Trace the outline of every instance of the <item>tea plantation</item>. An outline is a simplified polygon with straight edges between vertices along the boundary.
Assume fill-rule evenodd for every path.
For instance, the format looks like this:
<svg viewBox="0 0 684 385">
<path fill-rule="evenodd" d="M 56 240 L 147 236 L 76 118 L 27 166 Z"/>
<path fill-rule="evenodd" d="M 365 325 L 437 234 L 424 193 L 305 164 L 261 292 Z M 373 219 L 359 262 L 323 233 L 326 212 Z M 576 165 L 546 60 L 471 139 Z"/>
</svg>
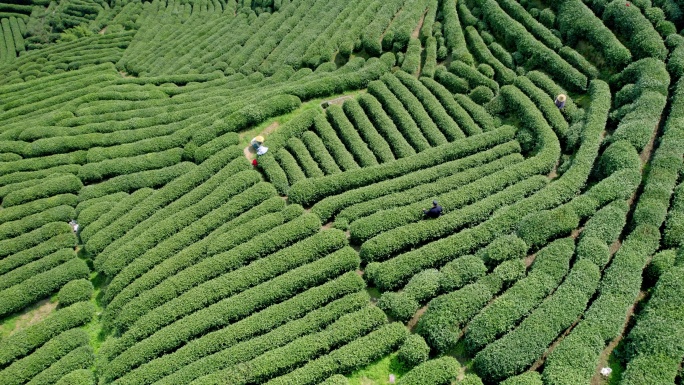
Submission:
<svg viewBox="0 0 684 385">
<path fill-rule="evenodd" d="M 178 385 L 182 384 L 275 385 L 683 385 L 684 343 L 684 35 L 684 0 L 0 0 L 0 385 Z M 436 219 L 423 214 L 435 201 L 443 210 Z"/>
</svg>

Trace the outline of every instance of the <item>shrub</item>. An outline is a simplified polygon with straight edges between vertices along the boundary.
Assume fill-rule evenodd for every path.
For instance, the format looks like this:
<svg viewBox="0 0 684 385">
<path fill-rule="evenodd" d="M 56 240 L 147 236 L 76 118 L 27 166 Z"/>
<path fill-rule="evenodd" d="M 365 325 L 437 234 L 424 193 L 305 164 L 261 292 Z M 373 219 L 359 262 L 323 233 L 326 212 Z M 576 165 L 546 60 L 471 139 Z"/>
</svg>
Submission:
<svg viewBox="0 0 684 385">
<path fill-rule="evenodd" d="M 465 79 L 453 74 L 445 69 L 443 66 L 439 66 L 436 70 L 435 74 L 435 78 L 441 86 L 442 86 L 452 93 L 466 93 L 469 89 L 469 82 Z"/>
<path fill-rule="evenodd" d="M 520 238 L 514 235 L 506 235 L 497 238 L 491 243 L 484 248 L 477 252 L 476 256 L 483 260 L 488 265 L 491 267 L 495 266 L 505 261 L 513 259 L 520 259 L 524 258 L 528 249 L 528 245 Z"/>
<path fill-rule="evenodd" d="M 452 94 L 444 87 L 439 83 L 431 79 L 423 77 L 420 80 L 433 95 L 437 98 L 439 102 L 453 119 L 461 130 L 468 136 L 475 135 L 481 133 L 482 131 L 473 120 L 465 109 L 458 104 L 454 99 Z M 468 88 L 467 83 L 462 79 L 465 84 L 462 92 L 466 92 Z"/>
<path fill-rule="evenodd" d="M 411 319 L 420 307 L 420 304 L 414 299 L 404 293 L 387 292 L 383 294 L 378 302 L 378 306 L 392 318 L 399 321 L 405 322 Z"/>
<path fill-rule="evenodd" d="M 588 261 L 578 261 L 566 279 L 556 292 L 531 313 L 515 330 L 488 346 L 477 354 L 473 362 L 475 371 L 488 380 L 501 380 L 521 372 L 539 358 L 560 333 L 572 324 L 582 312 L 599 283 L 600 273 L 596 265 Z"/>
<path fill-rule="evenodd" d="M 430 348 L 422 337 L 415 334 L 413 334 L 408 336 L 400 348 L 398 354 L 398 358 L 401 363 L 403 363 L 406 368 L 411 368 L 420 364 L 428 360 L 429 356 Z"/>
<path fill-rule="evenodd" d="M 624 2 L 615 0 L 608 4 L 605 8 L 602 18 L 606 25 L 615 29 L 618 34 L 629 37 L 628 44 L 630 50 L 637 60 L 646 57 L 654 57 L 664 61 L 667 55 L 667 50 L 662 39 L 637 6 L 625 7 Z"/>
<path fill-rule="evenodd" d="M 364 285 L 363 280 L 353 272 L 328 283 L 308 290 L 288 300 L 265 309 L 227 327 L 194 340 L 172 353 L 163 356 L 148 363 L 118 379 L 121 384 L 136 384 L 144 379 L 159 380 L 160 384 L 166 385 L 191 382 L 195 378 L 225 368 L 227 364 L 247 361 L 275 348 L 285 345 L 308 333 L 315 332 L 332 323 L 343 315 L 351 313 L 368 306 L 369 296 L 363 289 Z"/>
<path fill-rule="evenodd" d="M 412 370 L 407 373 L 398 381 L 398 385 L 448 385 L 458 377 L 461 369 L 460 365 L 456 359 L 452 357 L 448 356 L 427 361 L 417 366 Z"/>
<path fill-rule="evenodd" d="M 237 321 L 253 312 L 288 298 L 313 286 L 319 285 L 346 272 L 351 272 L 359 266 L 358 255 L 350 247 L 334 253 L 311 264 L 300 267 L 263 284 L 255 286 L 216 304 L 187 316 L 169 326 L 161 328 L 164 323 L 168 324 L 171 320 L 166 320 L 160 324 L 140 321 L 119 339 L 113 340 L 106 350 L 107 356 L 112 359 L 102 374 L 105 379 L 114 379 L 165 351 L 176 346 L 181 342 L 205 333 L 210 329 Z M 183 338 L 169 338 L 169 336 L 175 336 Z M 105 353 L 104 345 L 101 352 Z M 141 337 L 145 339 L 138 342 Z"/>
<path fill-rule="evenodd" d="M 574 242 L 569 239 L 562 239 L 553 242 L 539 251 L 527 277 L 521 279 L 497 298 L 472 319 L 465 333 L 465 344 L 468 351 L 473 354 L 480 350 L 513 328 L 552 292 L 561 282 L 569 270 L 569 263 L 574 253 Z"/>
<path fill-rule="evenodd" d="M 91 321 L 95 309 L 93 304 L 89 302 L 82 302 L 58 310 L 39 322 L 28 326 L 25 328 L 0 341 L 0 366 L 5 367 L 11 363 L 28 354 L 58 335 L 63 332 L 83 325 Z"/>
<path fill-rule="evenodd" d="M 533 371 L 531 372 L 527 372 L 516 376 L 510 377 L 501 383 L 501 385 L 541 385 L 543 384 L 541 376 L 538 372 Z"/>
<path fill-rule="evenodd" d="M 609 146 L 600 157 L 598 164 L 598 171 L 602 179 L 622 169 L 628 169 L 641 170 L 641 161 L 637 152 L 633 145 L 627 141 L 623 140 L 621 141 L 616 141 Z"/>
<path fill-rule="evenodd" d="M 526 265 L 522 259 L 516 259 L 514 260 L 508 260 L 503 262 L 495 268 L 493 272 L 501 281 L 504 289 L 509 287 L 509 286 L 525 276 L 526 270 Z"/>
<path fill-rule="evenodd" d="M 462 61 L 469 65 L 474 63 L 473 59 L 466 46 L 465 39 L 463 33 L 463 29 L 460 23 L 460 16 L 457 12 L 457 6 L 460 12 L 461 3 L 454 0 L 443 1 L 440 10 L 442 15 L 444 35 L 446 48 L 450 51 L 454 60 Z M 467 25 L 470 19 L 466 19 L 466 25 Z"/>
<path fill-rule="evenodd" d="M 407 332 L 405 326 L 399 323 L 385 325 L 363 337 L 357 339 L 325 356 L 319 358 L 299 369 L 269 382 L 271 385 L 298 384 L 312 385 L 316 382 L 335 372 L 350 372 L 366 366 L 395 349 L 406 337 Z"/>
<path fill-rule="evenodd" d="M 610 253 L 608 245 L 601 239 L 589 236 L 583 236 L 577 246 L 577 256 L 581 259 L 586 259 L 594 263 L 598 266 L 602 268 L 606 266 L 610 258 Z"/>
<path fill-rule="evenodd" d="M 322 385 L 348 385 L 348 379 L 343 375 L 339 374 L 335 374 L 319 384 Z"/>
<path fill-rule="evenodd" d="M 48 178 L 38 185 L 17 190 L 6 195 L 2 201 L 3 208 L 18 205 L 39 199 L 54 196 L 60 194 L 70 193 L 74 194 L 79 192 L 83 186 L 82 182 L 75 176 L 71 174 L 65 174 L 67 175 Z"/>
<path fill-rule="evenodd" d="M 569 234 L 571 231 L 579 226 L 579 218 L 572 208 L 567 206 L 562 206 L 561 208 L 542 211 L 528 215 L 523 219 L 518 228 L 517 235 L 534 248 L 544 244 L 551 238 Z"/>
<path fill-rule="evenodd" d="M 550 29 L 554 28 L 555 22 L 556 17 L 555 14 L 551 8 L 546 8 L 540 12 L 539 19 L 540 22 L 545 26 Z"/>
<path fill-rule="evenodd" d="M 493 92 L 488 88 L 484 86 L 479 86 L 470 91 L 469 97 L 476 103 L 481 105 L 485 104 L 494 98 Z"/>
<path fill-rule="evenodd" d="M 485 276 L 487 272 L 487 268 L 484 264 L 481 258 L 471 255 L 466 255 L 448 263 L 441 268 L 440 283 L 441 291 L 448 292 L 456 290 Z"/>
<path fill-rule="evenodd" d="M 401 67 L 403 71 L 408 73 L 413 74 L 417 73 L 419 69 L 421 61 L 421 44 L 419 39 L 415 38 L 411 38 L 409 42 L 405 57 Z"/>
<path fill-rule="evenodd" d="M 402 158 L 417 153 L 399 131 L 389 116 L 385 112 L 382 106 L 378 100 L 369 94 L 362 94 L 358 99 L 360 104 L 368 117 L 373 123 L 382 137 L 386 139 L 392 150 L 396 158 Z"/>
<path fill-rule="evenodd" d="M 58 293 L 59 306 L 65 307 L 78 302 L 89 300 L 92 296 L 94 290 L 93 285 L 88 279 L 80 279 L 79 280 L 75 280 L 68 283 L 61 288 Z"/>
<path fill-rule="evenodd" d="M 270 383 L 294 383 L 311 384 L 324 379 L 338 370 L 332 370 L 328 365 L 320 366 L 322 360 L 329 364 L 333 364 L 335 360 L 328 360 L 326 356 L 315 359 L 318 355 L 326 353 L 335 347 L 347 344 L 372 331 L 386 321 L 384 314 L 378 309 L 373 307 L 367 307 L 354 313 L 348 314 L 341 317 L 322 331 L 303 336 L 284 346 L 274 349 L 241 364 L 240 367 L 246 366 L 247 370 L 243 371 L 234 366 L 201 378 L 197 381 L 207 384 L 215 384 L 228 383 L 235 384 L 264 383 L 267 379 L 285 374 L 283 377 L 274 379 Z M 390 329 L 390 325 L 385 325 L 370 335 L 382 334 Z M 297 370 L 287 373 L 291 368 L 308 363 Z M 302 374 L 309 381 L 300 379 L 292 380 Z M 348 350 L 343 347 L 329 354 L 334 355 L 341 350 Z"/>
<path fill-rule="evenodd" d="M 665 250 L 659 252 L 654 255 L 651 261 L 646 268 L 644 272 L 644 279 L 648 282 L 646 283 L 654 284 L 658 281 L 660 277 L 676 264 L 676 250 Z"/>
<path fill-rule="evenodd" d="M 514 130 L 508 128 L 504 128 L 490 133 L 464 139 L 458 142 L 426 151 L 413 157 L 400 159 L 395 162 L 371 167 L 356 171 L 326 176 L 322 178 L 310 179 L 302 181 L 290 189 L 288 198 L 293 202 L 305 205 L 309 205 L 325 197 L 353 188 L 359 187 L 404 174 L 410 171 L 427 167 L 463 156 L 472 151 L 481 150 L 489 145 L 511 139 Z"/>
<path fill-rule="evenodd" d="M 440 288 L 441 273 L 435 269 L 428 269 L 416 274 L 403 289 L 403 293 L 421 303 L 435 296 Z"/>
<path fill-rule="evenodd" d="M 76 258 L 74 253 L 74 258 L 48 271 L 35 275 L 19 284 L 0 292 L 0 315 L 5 316 L 15 312 L 36 301 L 56 291 L 68 282 L 76 279 L 87 278 L 90 272 L 89 268 L 83 260 Z"/>
<path fill-rule="evenodd" d="M 560 32 L 567 41 L 566 45 L 572 45 L 579 39 L 587 39 L 605 58 L 609 65 L 617 69 L 621 68 L 628 64 L 632 58 L 630 51 L 621 43 L 613 33 L 594 13 L 590 8 L 581 1 L 577 0 L 566 0 L 553 5 L 558 5 L 556 12 L 556 19 Z"/>
<path fill-rule="evenodd" d="M 56 385 L 95 385 L 96 381 L 94 371 L 87 369 L 78 369 L 69 373 L 56 382 Z"/>
</svg>

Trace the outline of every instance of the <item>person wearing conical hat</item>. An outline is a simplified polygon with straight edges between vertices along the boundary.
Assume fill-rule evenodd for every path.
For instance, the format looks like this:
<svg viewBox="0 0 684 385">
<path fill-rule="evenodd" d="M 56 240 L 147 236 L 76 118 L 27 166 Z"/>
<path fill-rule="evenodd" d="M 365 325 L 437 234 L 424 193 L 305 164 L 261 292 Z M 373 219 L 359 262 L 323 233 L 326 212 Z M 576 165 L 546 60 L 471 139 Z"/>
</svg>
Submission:
<svg viewBox="0 0 684 385">
<path fill-rule="evenodd" d="M 562 94 L 559 94 L 556 98 L 554 102 L 556 106 L 560 109 L 561 109 L 564 107 L 566 100 L 566 95 Z"/>
<path fill-rule="evenodd" d="M 251 145 L 252 145 L 254 149 L 258 149 L 263 143 L 264 141 L 264 137 L 259 135 L 259 136 L 254 137 L 251 141 Z"/>
</svg>

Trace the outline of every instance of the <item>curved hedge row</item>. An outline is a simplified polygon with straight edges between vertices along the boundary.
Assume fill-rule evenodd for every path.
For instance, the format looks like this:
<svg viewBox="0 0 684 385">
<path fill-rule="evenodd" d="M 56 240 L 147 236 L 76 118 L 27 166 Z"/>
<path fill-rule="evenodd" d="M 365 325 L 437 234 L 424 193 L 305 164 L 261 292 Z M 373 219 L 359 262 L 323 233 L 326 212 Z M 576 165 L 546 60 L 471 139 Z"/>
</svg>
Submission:
<svg viewBox="0 0 684 385">
<path fill-rule="evenodd" d="M 49 341 L 26 357 L 16 361 L 0 372 L 0 380 L 3 384 L 12 385 L 19 385 L 27 382 L 46 369 L 73 350 L 83 346 L 88 345 L 89 339 L 88 335 L 83 329 L 72 329 L 62 333 Z M 90 355 L 92 358 L 92 350 L 90 350 Z"/>
<path fill-rule="evenodd" d="M 270 230 L 293 218 L 284 213 L 271 213 L 282 209 L 284 201 L 278 197 L 269 198 L 256 205 L 264 197 L 254 196 L 248 189 L 245 194 L 232 200 L 233 204 L 224 206 L 216 215 L 210 215 L 189 227 L 147 252 L 141 257 L 131 263 L 112 279 L 102 299 L 109 302 L 102 319 L 106 322 L 126 303 L 145 290 L 150 289 L 167 278 L 203 259 L 219 252 L 228 250 L 250 239 L 256 235 Z M 226 220 L 228 221 L 207 235 L 209 229 Z M 191 242 L 199 236 L 204 236 L 201 241 Z M 229 232 L 233 236 L 229 238 L 222 236 Z M 242 212 L 251 206 L 247 213 Z M 298 216 L 300 212 L 293 214 Z"/>
<path fill-rule="evenodd" d="M 384 231 L 389 230 L 418 221 L 424 217 L 422 211 L 431 205 L 431 201 L 436 199 L 442 203 L 447 210 L 458 209 L 484 196 L 489 192 L 493 193 L 504 188 L 512 182 L 504 179 L 501 183 L 491 184 L 478 183 L 479 179 L 498 174 L 509 164 L 517 164 L 523 159 L 519 154 L 511 154 L 485 164 L 443 178 L 435 182 L 414 187 L 407 190 L 376 198 L 350 207 L 339 213 L 337 219 L 354 221 L 350 230 L 352 242 L 361 243 L 377 235 Z M 472 196 L 462 194 L 472 192 Z"/>
<path fill-rule="evenodd" d="M 28 326 L 3 339 L 0 343 L 0 368 L 5 367 L 11 363 L 26 355 L 66 330 L 78 327 L 90 322 L 95 310 L 94 305 L 88 302 L 80 302 L 68 307 L 62 308 L 51 314 L 39 322 Z"/>
<path fill-rule="evenodd" d="M 20 219 L 0 224 L 0 240 L 4 240 L 24 234 L 51 222 L 67 222 L 71 219 L 76 218 L 73 206 L 61 205 L 60 206 L 52 207 L 38 213 L 25 216 Z M 17 207 L 21 206 L 13 206 Z"/>
<path fill-rule="evenodd" d="M 527 276 L 519 281 L 499 296 L 476 316 L 469 324 L 464 336 L 467 349 L 472 355 L 494 341 L 515 326 L 517 322 L 526 316 L 556 288 L 569 270 L 569 263 L 574 251 L 574 245 L 571 239 L 561 239 L 550 244 L 538 252 L 530 271 Z"/>
<path fill-rule="evenodd" d="M 684 334 L 684 319 L 683 315 L 684 303 L 684 266 L 678 266 L 671 269 L 661 276 L 656 285 L 646 307 L 627 337 L 626 351 L 628 360 L 621 384 L 666 383 L 674 382 L 681 361 L 684 356 L 684 345 L 677 336 Z"/>
<path fill-rule="evenodd" d="M 382 232 L 365 242 L 362 246 L 360 254 L 364 261 L 371 261 L 384 260 L 396 253 L 454 233 L 465 226 L 472 226 L 490 217 L 493 212 L 502 207 L 512 204 L 545 187 L 548 181 L 544 176 L 535 176 L 514 184 L 498 192 L 488 191 L 480 196 L 478 191 L 472 192 L 469 199 L 482 199 L 462 208 L 453 207 L 454 211 L 434 220 L 399 225 L 388 230 Z M 469 195 L 460 189 L 457 189 L 447 195 L 462 197 Z M 423 214 L 416 204 L 411 213 L 416 212 L 420 219 Z M 352 223 L 352 239 L 357 239 L 354 234 L 355 224 L 362 221 Z M 444 196 L 438 196 L 439 201 L 449 202 L 448 198 Z M 457 204 L 466 204 L 470 202 L 458 202 L 454 199 Z M 442 203 L 444 208 L 448 203 Z M 389 222 L 387 217 L 385 223 Z"/>
<path fill-rule="evenodd" d="M 54 268 L 66 262 L 75 257 L 75 254 L 73 248 L 64 248 L 50 254 L 42 256 L 37 260 L 21 266 L 1 276 L 0 290 L 5 290 L 15 285 L 19 285 L 24 281 L 38 274 Z"/>
<path fill-rule="evenodd" d="M 85 183 L 91 183 L 96 182 L 118 175 L 130 174 L 136 172 L 167 167 L 175 164 L 180 163 L 183 152 L 183 148 L 175 148 L 155 153 L 150 153 L 133 157 L 111 159 L 95 163 L 88 163 L 80 167 L 77 176 Z"/>
<path fill-rule="evenodd" d="M 394 74 L 401 82 L 415 97 L 420 102 L 427 113 L 439 130 L 441 130 L 449 142 L 466 137 L 461 130 L 435 96 L 430 92 L 426 86 L 414 77 L 402 71 L 398 71 Z M 410 106 L 408 110 L 414 110 Z"/>
<path fill-rule="evenodd" d="M 152 286 L 152 282 L 144 282 L 152 277 L 144 277 L 142 282 L 138 284 L 138 297 L 125 302 L 119 301 L 121 309 L 115 307 L 116 313 L 115 325 L 121 330 L 125 330 L 129 327 L 146 311 L 158 306 L 192 288 L 225 273 L 238 269 L 242 266 L 304 239 L 315 233 L 321 227 L 316 215 L 305 215 L 272 229 L 269 233 L 257 235 L 238 246 L 223 252 L 221 250 L 209 251 L 210 257 L 204 259 L 179 271 L 165 279 L 148 291 L 144 291 L 140 286 L 146 287 Z M 149 308 L 142 308 L 143 313 L 139 314 L 134 305 L 151 301 L 157 304 Z M 135 318 L 126 320 L 123 316 L 128 312 L 134 312 Z M 154 281 L 160 280 L 155 277 Z"/>
<path fill-rule="evenodd" d="M 300 368 L 265 383 L 270 385 L 287 384 L 312 385 L 322 380 L 327 376 L 333 373 L 346 373 L 363 368 L 396 349 L 405 339 L 408 333 L 402 323 L 392 323 L 383 326 L 365 336 L 356 339 L 322 357 L 318 357 Z"/>
<path fill-rule="evenodd" d="M 92 346 L 82 346 L 73 350 L 52 364 L 47 368 L 32 378 L 28 383 L 32 385 L 39 385 L 43 384 L 48 385 L 54 384 L 66 375 L 76 370 L 86 370 L 93 366 L 95 359 Z"/>
<path fill-rule="evenodd" d="M 96 220 L 89 224 L 79 231 L 79 235 L 82 241 L 86 245 L 86 249 L 91 238 L 114 221 L 126 213 L 154 192 L 154 190 L 148 188 L 144 188 L 135 191 L 135 192 L 123 198 L 106 213 L 101 216 Z"/>
<path fill-rule="evenodd" d="M 373 152 L 364 141 L 356 129 L 346 117 L 342 107 L 335 105 L 331 105 L 326 110 L 326 115 L 332 126 L 335 130 L 337 134 L 346 146 L 346 147 L 354 157 L 359 166 L 364 167 L 373 166 L 379 164 Z"/>
<path fill-rule="evenodd" d="M 319 114 L 314 119 L 314 130 L 319 136 L 330 154 L 342 170 L 346 171 L 360 168 L 353 156 L 346 148 L 331 125 L 323 114 Z M 293 185 L 294 183 L 289 184 Z"/>
<path fill-rule="evenodd" d="M 401 255 L 391 260 L 378 264 L 369 264 L 366 271 L 375 284 L 384 289 L 394 288 L 422 269 L 440 264 L 457 256 L 466 254 L 473 249 L 489 242 L 495 238 L 494 234 L 504 234 L 511 231 L 526 214 L 545 208 L 551 208 L 574 197 L 587 180 L 597 154 L 600 143 L 600 133 L 604 126 L 610 106 L 610 90 L 605 82 L 593 81 L 590 90 L 594 100 L 587 115 L 587 128 L 584 132 L 582 143 L 570 168 L 558 179 L 550 183 L 548 187 L 529 198 L 500 210 L 494 217 L 479 225 L 435 242 L 422 248 Z M 586 194 L 576 198 L 571 202 L 572 206 L 581 217 L 590 215 L 601 206 L 616 199 L 626 199 L 635 191 L 640 179 L 639 171 L 623 170 L 593 186 Z M 560 147 L 551 130 L 547 126 L 542 137 L 548 144 L 548 159 L 558 159 Z M 524 113 L 536 110 L 523 102 L 526 98 L 518 91 L 522 98 L 513 97 L 512 89 L 504 88 L 502 92 L 511 94 L 511 101 L 517 102 L 512 109 Z M 544 122 L 538 111 L 535 115 L 522 117 L 521 121 Z M 383 276 L 382 281 L 375 281 L 373 276 Z"/>
<path fill-rule="evenodd" d="M 184 175 L 196 173 L 196 167 L 194 163 L 188 162 L 183 162 L 176 165 L 154 170 L 143 171 L 131 174 L 117 176 L 99 184 L 87 186 L 80 190 L 79 199 L 83 201 L 119 192 L 126 192 L 130 193 L 138 189 L 145 188 L 160 188 L 168 184 L 174 180 Z"/>
<path fill-rule="evenodd" d="M 537 308 L 514 330 L 495 342 L 489 345 L 476 355 L 473 364 L 478 373 L 488 380 L 501 380 L 521 372 L 539 358 L 560 333 L 571 325 L 584 310 L 588 301 L 598 286 L 600 275 L 598 267 L 589 261 L 581 260 L 576 262 L 566 279 L 553 294 Z"/>
<path fill-rule="evenodd" d="M 4 208 L 0 212 L 0 226 L 10 221 L 20 220 L 31 215 L 37 214 L 55 207 L 64 205 L 74 207 L 78 204 L 78 200 L 75 194 L 61 194 L 36 200 L 20 205 Z"/>
<path fill-rule="evenodd" d="M 386 316 L 377 308 L 369 307 L 356 312 L 343 316 L 321 332 L 307 335 L 296 340 L 287 345 L 267 352 L 239 366 L 232 367 L 195 380 L 192 384 L 218 384 L 229 383 L 234 384 L 263 383 L 268 379 L 285 373 L 291 369 L 329 351 L 334 347 L 353 341 L 377 328 L 386 321 Z M 376 335 L 388 330 L 397 330 L 398 326 L 394 324 L 385 326 L 376 331 Z M 407 334 L 404 329 L 402 337 Z"/>
<path fill-rule="evenodd" d="M 378 80 L 368 84 L 368 93 L 373 96 L 382 103 L 383 107 L 401 133 L 415 150 L 417 152 L 424 151 L 432 146 L 420 128 L 398 98 L 383 81 Z M 446 142 L 445 137 L 442 143 Z M 431 140 L 437 140 L 435 137 Z M 437 144 L 437 141 L 432 142 Z"/>
<path fill-rule="evenodd" d="M 496 80 L 499 85 L 511 84 L 516 76 L 515 71 L 512 70 L 499 61 L 491 52 L 476 29 L 472 26 L 468 26 L 465 30 L 467 41 L 469 46 L 474 53 L 478 61 L 490 65 L 495 71 L 494 75 Z"/>
<path fill-rule="evenodd" d="M 370 185 L 349 190 L 337 195 L 330 196 L 314 204 L 312 211 L 321 217 L 324 222 L 328 220 L 336 213 L 340 211 L 336 219 L 355 219 L 363 215 L 354 213 L 356 207 L 370 205 L 377 207 L 379 200 L 373 199 L 392 195 L 397 192 L 412 188 L 421 188 L 421 184 L 432 183 L 442 178 L 446 178 L 469 168 L 474 168 L 510 154 L 519 151 L 519 145 L 512 141 L 461 159 L 454 160 L 405 174 L 396 178 L 387 180 Z"/>
<path fill-rule="evenodd" d="M 221 182 L 221 178 L 230 176 L 249 167 L 248 162 L 243 157 L 230 162 L 232 158 L 223 158 L 223 155 L 234 154 L 236 148 L 229 148 L 194 168 L 192 173 L 188 173 L 152 193 L 137 203 L 135 207 L 113 221 L 91 238 L 86 245 L 86 250 L 93 254 L 98 254 L 108 247 L 114 247 L 118 244 L 123 244 L 139 233 L 133 232 L 129 238 L 123 235 L 135 228 L 139 231 L 149 226 L 157 220 L 165 218 L 177 207 L 183 208 L 199 200 Z M 209 180 L 211 181 L 202 187 L 197 188 Z M 96 267 L 100 264 L 96 258 Z M 179 198 L 187 194 L 186 198 Z M 168 208 L 159 210 L 168 205 Z"/>
<path fill-rule="evenodd" d="M 125 242 L 118 240 L 119 248 L 113 243 L 97 256 L 96 262 L 99 270 L 112 277 L 135 259 L 143 254 L 148 250 L 199 220 L 204 216 L 224 205 L 228 204 L 233 197 L 251 188 L 254 195 L 265 199 L 276 194 L 275 189 L 271 186 L 263 182 L 259 183 L 260 177 L 256 171 L 245 171 L 231 176 L 230 183 L 223 183 L 196 203 L 183 209 L 169 212 L 166 218 L 160 218 L 143 231 L 137 234 L 132 234 L 132 237 Z M 129 241 L 134 239 L 134 243 Z"/>
<path fill-rule="evenodd" d="M 226 274 L 210 281 L 206 281 L 184 292 L 178 287 L 175 295 L 171 296 L 168 290 L 151 290 L 136 298 L 122 308 L 116 319 L 116 324 L 131 325 L 138 323 L 145 323 L 146 318 L 155 318 L 158 324 L 162 325 L 161 320 L 166 319 L 177 319 L 198 310 L 215 302 L 222 298 L 227 298 L 305 264 L 310 263 L 344 246 L 345 240 L 341 232 L 330 230 L 309 238 Z M 162 284 L 159 289 L 167 288 Z M 211 295 L 204 294 L 209 291 Z M 164 298 L 159 294 L 165 294 Z"/>
<path fill-rule="evenodd" d="M 358 99 L 359 103 L 380 134 L 387 142 L 391 148 L 395 158 L 401 158 L 417 154 L 414 149 L 399 131 L 392 120 L 383 109 L 381 104 L 376 98 L 369 94 L 365 93 L 360 95 Z"/>
<path fill-rule="evenodd" d="M 83 187 L 83 183 L 75 176 L 71 174 L 47 178 L 39 184 L 14 191 L 7 194 L 2 201 L 3 207 L 15 206 L 43 198 L 46 198 L 61 194 L 73 194 L 78 193 Z"/>
<path fill-rule="evenodd" d="M 432 79 L 424 77 L 421 77 L 421 81 L 430 92 L 437 98 L 439 103 L 458 125 L 460 129 L 464 131 L 467 136 L 476 135 L 482 133 L 482 131 L 479 126 L 475 123 L 466 110 L 455 101 L 452 94 L 446 88 L 436 81 Z"/>
<path fill-rule="evenodd" d="M 641 225 L 631 231 L 614 257 L 610 265 L 604 272 L 598 296 L 584 313 L 584 317 L 549 355 L 543 374 L 546 381 L 551 384 L 575 384 L 579 381 L 590 380 L 595 373 L 599 357 L 608 342 L 612 340 L 622 332 L 628 308 L 632 306 L 641 288 L 643 269 L 649 256 L 658 248 L 660 236 L 658 229 L 647 225 Z"/>
<path fill-rule="evenodd" d="M 363 284 L 346 275 L 347 289 L 340 287 L 336 289 L 333 282 L 312 289 L 278 305 L 274 305 L 226 328 L 209 334 L 191 342 L 172 354 L 163 356 L 144 365 L 114 382 L 116 385 L 137 384 L 142 378 L 152 381 L 161 378 L 158 384 L 186 384 L 198 377 L 229 367 L 231 363 L 244 362 L 275 348 L 285 345 L 300 337 L 325 327 L 343 315 L 359 310 L 368 305 L 369 297 L 364 291 L 341 296 L 351 288 L 361 289 Z M 327 291 L 321 289 L 330 287 Z M 305 299 L 312 302 L 306 303 Z"/>
<path fill-rule="evenodd" d="M 575 90 L 585 90 L 587 86 L 587 77 L 572 66 L 552 50 L 537 40 L 519 23 L 512 18 L 499 6 L 495 0 L 479 0 L 478 4 L 482 11 L 485 20 L 495 33 L 505 41 L 507 46 L 516 47 L 517 51 L 527 58 L 526 68 L 536 68 L 543 69 L 553 74 L 566 85 Z"/>
<path fill-rule="evenodd" d="M 293 270 L 272 280 L 251 288 L 237 295 L 225 299 L 190 315 L 158 331 L 155 325 L 139 325 L 140 329 L 132 328 L 120 338 L 111 341 L 106 349 L 104 345 L 100 351 L 103 357 L 108 357 L 112 359 L 105 367 L 102 374 L 105 381 L 111 381 L 161 353 L 174 348 L 191 338 L 207 332 L 208 330 L 234 322 L 258 310 L 290 297 L 311 287 L 319 285 L 332 278 L 358 268 L 360 261 L 353 249 L 347 248 L 310 264 Z M 133 345 L 137 339 L 148 337 Z M 152 328 L 153 335 L 144 329 Z"/>
<path fill-rule="evenodd" d="M 305 180 L 292 187 L 289 192 L 289 198 L 292 202 L 307 205 L 314 203 L 328 196 L 340 193 L 350 189 L 363 186 L 401 175 L 411 171 L 417 170 L 465 156 L 485 149 L 512 139 L 514 132 L 513 127 L 505 127 L 492 132 L 467 138 L 428 150 L 414 156 L 400 159 L 392 163 L 380 165 L 359 170 L 312 179 Z"/>
<path fill-rule="evenodd" d="M 602 17 L 604 23 L 608 26 L 613 28 L 619 35 L 628 37 L 627 43 L 636 60 L 645 57 L 654 57 L 664 61 L 666 59 L 668 51 L 664 44 L 663 39 L 654 28 L 650 21 L 643 15 L 639 7 L 635 6 L 626 7 L 624 2 L 615 0 L 606 5 Z"/>
<path fill-rule="evenodd" d="M 395 157 L 389 144 L 378 132 L 371 122 L 359 103 L 356 99 L 349 99 L 343 103 L 343 109 L 348 119 L 363 138 L 363 142 L 367 143 L 372 152 L 377 158 L 380 163 L 394 161 Z"/>
<path fill-rule="evenodd" d="M 401 377 L 397 384 L 402 385 L 447 385 L 453 383 L 458 377 L 461 371 L 461 367 L 459 363 L 455 358 L 446 356 L 427 361 L 416 367 Z"/>
<path fill-rule="evenodd" d="M 24 280 L 20 283 L 0 292 L 0 316 L 6 316 L 23 308 L 39 299 L 49 295 L 57 290 L 68 282 L 75 279 L 86 278 L 89 276 L 90 270 L 84 260 L 76 258 L 75 253 L 71 252 L 73 258 L 62 264 L 52 269 L 35 275 L 30 278 Z"/>
</svg>

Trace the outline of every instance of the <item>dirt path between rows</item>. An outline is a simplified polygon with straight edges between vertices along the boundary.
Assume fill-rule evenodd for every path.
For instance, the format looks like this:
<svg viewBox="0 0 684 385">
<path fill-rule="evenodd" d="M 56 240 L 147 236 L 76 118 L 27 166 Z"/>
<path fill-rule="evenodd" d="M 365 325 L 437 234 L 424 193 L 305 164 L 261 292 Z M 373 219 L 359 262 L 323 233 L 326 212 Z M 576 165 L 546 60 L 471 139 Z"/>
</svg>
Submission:
<svg viewBox="0 0 684 385">
<path fill-rule="evenodd" d="M 264 129 L 264 130 L 260 133 L 255 136 L 266 136 L 273 132 L 280 126 L 279 122 L 275 121 Z M 250 145 L 249 145 L 243 149 L 244 156 L 250 161 L 254 159 L 256 155 L 255 149 Z M 243 139 L 244 134 L 243 133 L 239 139 Z"/>
</svg>

